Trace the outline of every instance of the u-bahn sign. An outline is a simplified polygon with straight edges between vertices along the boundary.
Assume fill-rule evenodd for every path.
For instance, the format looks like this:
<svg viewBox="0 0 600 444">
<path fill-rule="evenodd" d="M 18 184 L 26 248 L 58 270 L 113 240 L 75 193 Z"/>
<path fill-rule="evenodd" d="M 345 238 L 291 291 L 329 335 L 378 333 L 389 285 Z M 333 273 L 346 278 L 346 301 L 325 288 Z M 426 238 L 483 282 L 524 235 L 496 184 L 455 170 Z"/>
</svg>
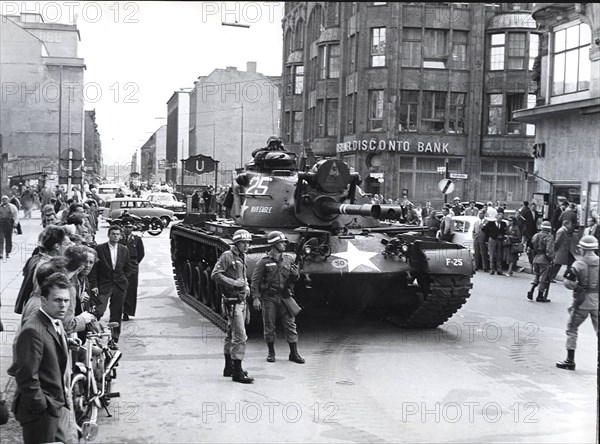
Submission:
<svg viewBox="0 0 600 444">
<path fill-rule="evenodd" d="M 200 155 L 196 155 L 184 160 L 185 168 L 187 171 L 198 174 L 209 173 L 215 171 L 216 161 L 209 156 Z"/>
</svg>

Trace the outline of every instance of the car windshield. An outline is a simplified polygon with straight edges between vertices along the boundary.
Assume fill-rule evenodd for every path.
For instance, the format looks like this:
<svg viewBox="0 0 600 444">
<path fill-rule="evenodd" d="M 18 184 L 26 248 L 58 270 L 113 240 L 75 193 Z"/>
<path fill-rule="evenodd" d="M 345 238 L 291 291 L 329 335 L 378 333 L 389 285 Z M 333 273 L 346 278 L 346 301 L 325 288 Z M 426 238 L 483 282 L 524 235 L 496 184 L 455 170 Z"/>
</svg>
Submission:
<svg viewBox="0 0 600 444">
<path fill-rule="evenodd" d="M 175 200 L 174 196 L 170 195 L 152 195 L 154 196 L 150 196 L 149 199 L 150 201 L 154 201 L 171 202 Z"/>
</svg>

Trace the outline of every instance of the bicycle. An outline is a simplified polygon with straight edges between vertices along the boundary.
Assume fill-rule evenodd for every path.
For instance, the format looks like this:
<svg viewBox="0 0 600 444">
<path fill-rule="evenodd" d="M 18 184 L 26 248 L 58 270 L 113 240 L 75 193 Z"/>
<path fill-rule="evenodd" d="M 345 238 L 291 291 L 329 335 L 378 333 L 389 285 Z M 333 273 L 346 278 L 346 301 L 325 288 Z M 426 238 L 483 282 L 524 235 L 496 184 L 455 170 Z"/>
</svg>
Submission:
<svg viewBox="0 0 600 444">
<path fill-rule="evenodd" d="M 116 378 L 116 367 L 122 355 L 121 351 L 111 349 L 109 345 L 112 335 L 111 330 L 119 325 L 117 322 L 110 322 L 103 329 L 99 322 L 96 328 L 96 332 L 88 332 L 86 343 L 82 347 L 80 339 L 71 340 L 77 345 L 77 351 L 83 353 L 83 360 L 79 360 L 75 363 L 73 377 L 71 383 L 71 394 L 75 416 L 77 430 L 86 441 L 95 439 L 98 432 L 97 418 L 99 410 L 104 408 L 108 417 L 112 416 L 107 408 L 112 398 L 121 396 L 119 392 L 112 392 L 112 380 Z"/>
</svg>

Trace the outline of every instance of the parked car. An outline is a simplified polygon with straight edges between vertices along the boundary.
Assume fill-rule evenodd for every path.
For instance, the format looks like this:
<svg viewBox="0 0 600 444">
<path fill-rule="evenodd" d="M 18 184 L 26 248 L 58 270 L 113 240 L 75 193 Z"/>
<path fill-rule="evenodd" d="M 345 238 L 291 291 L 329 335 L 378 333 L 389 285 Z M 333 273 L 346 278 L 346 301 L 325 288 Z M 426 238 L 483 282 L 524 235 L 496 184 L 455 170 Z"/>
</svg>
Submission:
<svg viewBox="0 0 600 444">
<path fill-rule="evenodd" d="M 180 219 L 184 218 L 187 208 L 186 203 L 178 201 L 174 194 L 165 192 L 160 192 L 156 193 L 151 193 L 146 197 L 153 205 L 168 209 L 174 212 L 175 216 Z"/>
<path fill-rule="evenodd" d="M 474 252 L 473 235 L 474 223 L 480 218 L 477 216 L 464 216 L 453 216 L 454 230 L 453 242 L 464 246 Z M 484 223 L 495 220 L 495 218 L 484 217 Z"/>
<path fill-rule="evenodd" d="M 175 216 L 173 211 L 153 205 L 148 199 L 128 197 L 130 198 L 115 198 L 106 202 L 103 214 L 103 218 L 110 223 L 114 219 L 119 218 L 124 210 L 126 210 L 131 214 L 144 218 L 145 217 L 158 217 L 163 223 L 164 227 L 166 227 L 174 220 Z"/>
</svg>

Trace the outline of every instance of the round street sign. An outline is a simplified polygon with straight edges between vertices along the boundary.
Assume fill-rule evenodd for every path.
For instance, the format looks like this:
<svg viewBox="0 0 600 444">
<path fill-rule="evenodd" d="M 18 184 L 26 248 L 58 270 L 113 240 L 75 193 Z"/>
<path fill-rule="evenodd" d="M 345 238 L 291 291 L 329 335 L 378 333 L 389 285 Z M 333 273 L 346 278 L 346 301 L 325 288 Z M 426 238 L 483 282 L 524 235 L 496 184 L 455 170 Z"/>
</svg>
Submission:
<svg viewBox="0 0 600 444">
<path fill-rule="evenodd" d="M 453 192 L 454 188 L 454 184 L 451 179 L 443 179 L 439 182 L 438 186 L 440 190 L 443 194 L 449 194 Z"/>
<path fill-rule="evenodd" d="M 71 153 L 71 157 L 72 169 L 76 169 L 80 167 L 82 160 L 82 156 L 80 151 L 76 149 L 71 149 L 72 155 Z M 69 149 L 61 151 L 60 160 L 61 166 L 66 169 L 70 168 L 69 167 Z"/>
</svg>

